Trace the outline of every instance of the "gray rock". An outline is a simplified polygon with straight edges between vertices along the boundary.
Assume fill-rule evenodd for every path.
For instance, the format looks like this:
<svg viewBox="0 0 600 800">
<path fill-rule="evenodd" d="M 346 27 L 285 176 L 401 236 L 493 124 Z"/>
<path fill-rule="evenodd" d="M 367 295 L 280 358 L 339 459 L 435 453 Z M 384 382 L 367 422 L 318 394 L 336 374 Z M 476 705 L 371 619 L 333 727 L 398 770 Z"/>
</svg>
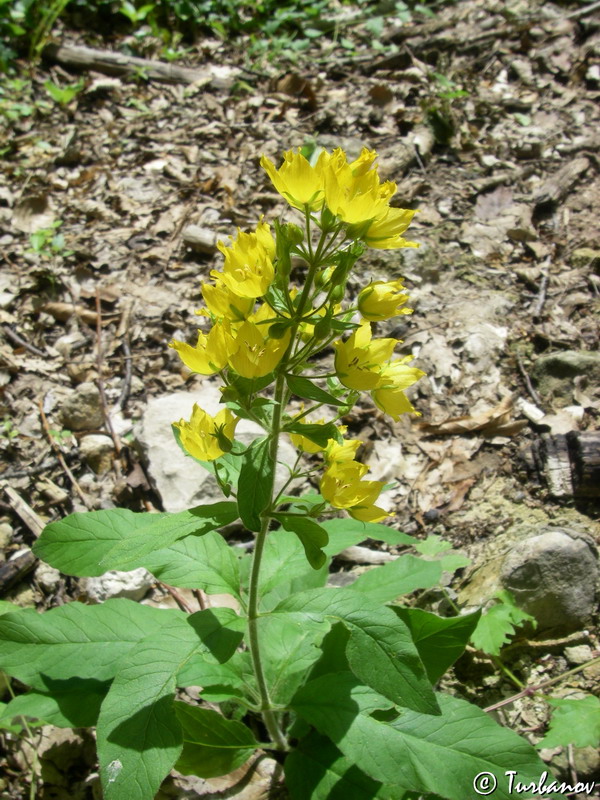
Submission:
<svg viewBox="0 0 600 800">
<path fill-rule="evenodd" d="M 524 610 L 535 617 L 538 623 L 537 631 L 550 632 L 554 635 L 564 635 L 582 628 L 589 624 L 596 607 L 595 598 L 599 574 L 598 553 L 591 540 L 579 533 L 566 529 L 551 529 L 515 544 L 504 560 L 500 575 L 503 586 L 513 594 L 518 605 Z"/>
<path fill-rule="evenodd" d="M 60 411 L 60 418 L 65 428 L 76 431 L 96 429 L 104 425 L 104 415 L 101 405 L 100 393 L 96 385 L 90 382 L 86 382 L 79 385 L 65 400 Z"/>
<path fill-rule="evenodd" d="M 123 597 L 138 601 L 142 599 L 150 588 L 156 583 L 155 579 L 145 568 L 140 568 L 130 571 L 110 571 L 100 576 L 84 579 L 82 585 L 90 600 L 95 603 L 101 603 L 110 598 Z"/>
<path fill-rule="evenodd" d="M 61 574 L 58 570 L 43 562 L 40 562 L 36 568 L 35 573 L 35 578 L 40 587 L 47 592 L 54 592 L 58 588 L 61 578 Z"/>
<path fill-rule="evenodd" d="M 217 502 L 224 498 L 213 475 L 192 459 L 184 454 L 175 442 L 170 424 L 183 418 L 189 419 L 195 402 L 213 417 L 224 406 L 220 404 L 221 394 L 216 385 L 206 383 L 200 390 L 176 392 L 170 395 L 150 400 L 140 424 L 134 430 L 135 438 L 147 466 L 148 474 L 162 500 L 165 511 L 176 512 L 202 504 Z M 276 486 L 281 487 L 290 475 L 284 464 L 294 465 L 297 450 L 288 442 L 281 441 L 279 453 L 279 464 L 276 476 Z M 263 429 L 251 421 L 242 419 L 237 425 L 235 438 L 246 445 L 264 433 Z"/>
<path fill-rule="evenodd" d="M 580 376 L 585 376 L 589 385 L 594 385 L 600 383 L 600 353 L 593 351 L 563 351 L 543 355 L 538 358 L 532 367 L 532 376 L 537 383 L 540 393 L 545 396 L 550 395 L 560 398 L 566 404 L 573 401 L 574 379 Z"/>
<path fill-rule="evenodd" d="M 81 438 L 79 445 L 80 452 L 82 456 L 95 473 L 102 474 L 108 471 L 112 465 L 114 454 L 114 443 L 111 437 L 103 434 L 90 434 Z"/>
</svg>

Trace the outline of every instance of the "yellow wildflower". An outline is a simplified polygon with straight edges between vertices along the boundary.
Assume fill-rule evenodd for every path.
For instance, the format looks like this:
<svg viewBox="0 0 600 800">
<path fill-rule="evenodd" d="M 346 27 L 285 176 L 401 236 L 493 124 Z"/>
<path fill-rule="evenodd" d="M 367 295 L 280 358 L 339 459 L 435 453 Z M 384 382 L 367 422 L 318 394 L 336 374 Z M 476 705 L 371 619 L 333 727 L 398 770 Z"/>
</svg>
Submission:
<svg viewBox="0 0 600 800">
<path fill-rule="evenodd" d="M 365 521 L 379 521 L 389 516 L 387 512 L 373 504 L 379 495 L 384 484 L 378 481 L 362 481 L 361 479 L 368 470 L 366 466 L 354 461 L 349 461 L 339 464 L 331 464 L 324 473 L 320 483 L 321 495 L 334 507 L 348 510 L 352 517 Z"/>
<path fill-rule="evenodd" d="M 221 240 L 216 245 L 225 257 L 224 272 L 211 271 L 211 276 L 220 281 L 233 293 L 243 298 L 256 298 L 262 296 L 266 293 L 274 278 L 274 268 L 272 262 L 275 256 L 275 242 L 270 232 L 270 226 L 260 221 L 254 233 L 245 233 L 238 229 L 237 239 L 228 247 Z"/>
<path fill-rule="evenodd" d="M 228 408 L 221 409 L 214 418 L 194 403 L 191 419 L 189 422 L 182 418 L 179 423 L 173 423 L 173 427 L 177 429 L 182 446 L 192 456 L 203 461 L 212 461 L 224 454 L 228 449 L 227 444 L 233 441 L 235 428 L 239 420 L 232 413 Z"/>
<path fill-rule="evenodd" d="M 402 238 L 402 234 L 406 231 L 412 219 L 417 211 L 399 208 L 389 208 L 386 212 L 372 221 L 366 229 L 353 231 L 351 227 L 348 232 L 350 236 L 355 235 L 360 238 L 369 246 L 375 249 L 395 249 L 407 247 L 418 247 L 420 244 Z"/>
<path fill-rule="evenodd" d="M 371 332 L 370 323 L 365 321 L 345 342 L 339 340 L 334 343 L 335 352 L 335 368 L 337 376 L 341 383 L 351 389 L 364 390 L 370 390 L 380 385 L 380 375 L 382 367 L 391 357 L 394 348 L 399 340 L 388 338 L 371 340 Z"/>
<path fill-rule="evenodd" d="M 261 166 L 266 172 L 278 193 L 284 197 L 290 205 L 301 210 L 307 207 L 312 210 L 319 210 L 323 205 L 324 180 L 323 169 L 329 158 L 329 154 L 323 150 L 314 168 L 299 151 L 295 153 L 291 149 L 283 154 L 284 162 L 278 170 L 269 158 L 263 155 L 260 162 Z"/>
<path fill-rule="evenodd" d="M 230 289 L 223 281 L 220 274 L 213 271 L 212 275 L 215 279 L 215 284 L 202 284 L 202 294 L 206 304 L 213 317 L 220 319 L 226 318 L 234 322 L 242 321 L 248 317 L 254 308 L 254 298 L 241 296 Z"/>
<path fill-rule="evenodd" d="M 377 281 L 364 288 L 358 295 L 358 308 L 363 318 L 371 321 L 386 320 L 398 315 L 412 313 L 412 309 L 399 307 L 408 301 L 408 294 L 402 293 L 404 287 L 401 278 L 390 282 Z"/>
<path fill-rule="evenodd" d="M 205 375 L 211 375 L 221 370 L 226 364 L 231 353 L 235 351 L 235 345 L 230 333 L 229 325 L 225 322 L 217 322 L 207 335 L 199 330 L 197 343 L 195 347 L 183 342 L 175 340 L 169 343 L 169 346 L 177 351 L 184 364 L 190 368 L 193 372 Z"/>
<path fill-rule="evenodd" d="M 283 357 L 287 349 L 291 334 L 291 330 L 287 331 L 281 339 L 270 339 L 268 333 L 268 325 L 259 325 L 247 320 L 239 328 L 235 337 L 236 350 L 229 357 L 228 362 L 230 367 L 241 376 L 247 378 L 253 378 L 262 377 L 272 372 Z"/>
<path fill-rule="evenodd" d="M 381 385 L 372 391 L 372 397 L 377 406 L 385 413 L 390 415 L 396 422 L 404 412 L 418 414 L 406 396 L 404 390 L 413 384 L 426 374 L 418 368 L 408 366 L 407 362 L 413 357 L 409 356 L 386 365 L 381 372 Z"/>
<path fill-rule="evenodd" d="M 341 464 L 353 461 L 357 451 L 362 442 L 359 440 L 344 440 L 341 444 L 330 438 L 324 453 L 328 465 Z"/>
</svg>

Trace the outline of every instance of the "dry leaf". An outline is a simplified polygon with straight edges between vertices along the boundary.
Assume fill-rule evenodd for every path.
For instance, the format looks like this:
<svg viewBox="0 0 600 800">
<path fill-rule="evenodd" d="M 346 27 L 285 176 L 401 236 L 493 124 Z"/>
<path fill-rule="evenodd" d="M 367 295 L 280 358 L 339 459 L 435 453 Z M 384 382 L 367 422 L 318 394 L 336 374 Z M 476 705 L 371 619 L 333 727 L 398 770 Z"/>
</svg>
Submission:
<svg viewBox="0 0 600 800">
<path fill-rule="evenodd" d="M 515 421 L 510 419 L 514 405 L 512 396 L 506 396 L 495 408 L 473 416 L 465 416 L 453 417 L 439 423 L 419 423 L 419 428 L 424 432 L 430 434 L 461 434 L 479 432 L 488 437 L 499 436 L 511 436 L 519 432 L 528 424 L 526 420 Z"/>
</svg>

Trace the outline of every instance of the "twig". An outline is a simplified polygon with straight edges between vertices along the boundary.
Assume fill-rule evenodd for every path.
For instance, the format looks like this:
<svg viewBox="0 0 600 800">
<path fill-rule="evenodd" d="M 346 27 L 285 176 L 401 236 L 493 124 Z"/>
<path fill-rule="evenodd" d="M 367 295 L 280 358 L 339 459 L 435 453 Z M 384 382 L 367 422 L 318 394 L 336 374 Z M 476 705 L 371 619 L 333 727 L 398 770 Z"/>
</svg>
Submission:
<svg viewBox="0 0 600 800">
<path fill-rule="evenodd" d="M 103 361 L 102 340 L 102 332 L 101 327 L 102 323 L 100 293 L 97 286 L 95 299 L 96 311 L 96 332 L 97 336 L 96 363 L 98 373 L 97 384 L 100 395 L 105 423 L 114 445 L 117 456 L 120 454 L 121 444 L 115 433 L 109 413 L 102 374 Z"/>
<path fill-rule="evenodd" d="M 565 16 L 564 19 L 568 20 L 571 19 L 579 19 L 599 9 L 600 9 L 600 2 L 596 2 L 585 6 Z"/>
<path fill-rule="evenodd" d="M 51 447 L 55 454 L 59 462 L 61 467 L 69 479 L 73 487 L 86 507 L 86 508 L 91 509 L 91 503 L 83 492 L 75 477 L 67 465 L 61 450 L 51 434 L 47 418 L 44 411 L 42 398 L 38 403 L 42 425 Z"/>
<path fill-rule="evenodd" d="M 193 589 L 193 593 L 196 599 L 201 610 L 206 610 L 207 606 L 208 607 L 206 595 L 202 590 L 198 589 Z"/>
<path fill-rule="evenodd" d="M 53 468 L 59 463 L 54 459 L 47 459 L 42 464 L 28 468 L 15 470 L 8 470 L 0 474 L 0 481 L 29 476 L 37 475 Z"/>
<path fill-rule="evenodd" d="M 567 677 L 583 670 L 595 664 L 600 663 L 600 657 L 597 657 L 585 663 L 573 668 L 555 677 L 542 682 L 534 686 L 527 687 L 522 691 L 503 700 L 484 708 L 484 712 L 490 712 L 512 703 L 526 696 L 530 696 L 543 689 L 560 682 Z"/>
<path fill-rule="evenodd" d="M 517 354 L 517 363 L 519 371 L 526 385 L 528 392 L 534 401 L 538 406 L 542 406 L 542 400 L 537 392 L 533 386 L 530 378 L 526 370 L 520 357 Z"/>
<path fill-rule="evenodd" d="M 194 609 L 188 604 L 184 597 L 180 594 L 178 590 L 171 586 L 161 581 L 160 584 L 173 598 L 177 604 L 180 609 L 186 613 L 190 614 L 194 613 Z"/>
<path fill-rule="evenodd" d="M 118 403 L 118 407 L 123 411 L 127 404 L 131 388 L 132 370 L 132 356 L 128 341 L 125 338 L 120 345 L 123 351 L 123 356 L 125 363 L 125 374 L 121 394 Z"/>
<path fill-rule="evenodd" d="M 533 318 L 539 318 L 546 299 L 547 288 L 549 280 L 549 276 L 548 272 L 544 272 L 537 299 L 533 305 L 531 310 Z"/>
<path fill-rule="evenodd" d="M 37 539 L 45 526 L 45 524 L 35 511 L 25 502 L 15 490 L 8 486 L 4 486 L 4 491 L 8 498 L 11 507 Z"/>
<path fill-rule="evenodd" d="M 32 345 L 24 339 L 9 326 L 6 324 L 3 328 L 4 333 L 9 340 L 18 346 L 22 347 L 38 357 L 46 358 L 49 356 L 44 352 Z"/>
</svg>

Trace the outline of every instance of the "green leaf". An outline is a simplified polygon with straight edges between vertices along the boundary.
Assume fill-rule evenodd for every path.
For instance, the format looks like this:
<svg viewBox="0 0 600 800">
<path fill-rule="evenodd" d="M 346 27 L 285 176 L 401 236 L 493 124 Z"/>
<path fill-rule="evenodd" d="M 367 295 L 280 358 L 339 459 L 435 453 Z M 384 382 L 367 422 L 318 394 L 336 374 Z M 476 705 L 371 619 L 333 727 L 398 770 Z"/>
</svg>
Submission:
<svg viewBox="0 0 600 800">
<path fill-rule="evenodd" d="M 436 683 L 445 672 L 463 652 L 480 617 L 480 612 L 449 618 L 442 618 L 432 613 L 415 608 L 404 608 L 396 606 L 392 609 L 407 625 L 411 632 L 414 641 L 431 683 Z"/>
<path fill-rule="evenodd" d="M 329 737 L 347 758 L 375 780 L 421 793 L 434 793 L 450 800 L 463 800 L 474 795 L 473 782 L 480 773 L 490 773 L 499 781 L 494 796 L 495 800 L 515 800 L 509 791 L 508 771 L 515 770 L 521 783 L 538 782 L 546 767 L 530 745 L 510 730 L 501 727 L 483 711 L 461 699 L 445 695 L 437 695 L 442 715 L 436 716 L 405 710 L 391 722 L 386 721 L 387 715 L 369 715 L 377 706 L 376 699 L 363 694 L 363 689 L 350 674 L 339 673 L 323 676 L 301 688 L 297 693 L 292 704 L 299 714 L 324 735 Z M 531 796 L 532 791 L 519 796 Z"/>
<path fill-rule="evenodd" d="M 253 674 L 248 652 L 236 652 L 225 664 L 211 663 L 202 655 L 193 655 L 180 671 L 177 677 L 177 685 L 181 687 L 196 686 L 202 686 L 202 697 L 212 702 L 221 702 L 226 699 L 234 698 L 241 701 L 245 704 L 259 702 L 259 696 L 253 685 Z"/>
<path fill-rule="evenodd" d="M 271 459 L 271 443 L 269 438 L 262 438 L 254 441 L 244 455 L 239 476 L 237 498 L 240 518 L 249 531 L 260 532 L 262 525 L 261 513 L 270 505 L 273 485 L 275 466 Z"/>
<path fill-rule="evenodd" d="M 230 594 L 239 599 L 240 591 L 239 561 L 233 549 L 218 532 L 210 532 L 200 537 L 190 536 L 173 544 L 169 547 L 150 553 L 143 558 L 143 566 L 147 569 L 158 579 L 176 587 L 187 588 L 200 588 L 209 594 Z"/>
<path fill-rule="evenodd" d="M 25 683 L 43 692 L 52 688 L 52 681 L 74 678 L 104 681 L 111 679 L 117 672 L 121 661 L 140 640 L 180 621 L 185 615 L 176 610 L 156 609 L 122 598 L 109 600 L 100 605 L 88 606 L 74 602 L 50 610 L 43 614 L 27 610 L 0 616 L 0 668 Z"/>
<path fill-rule="evenodd" d="M 241 639 L 241 634 L 232 629 L 238 618 L 231 609 L 206 609 L 183 619 L 143 639 L 125 657 L 102 706 L 97 727 L 98 755 L 105 800 L 152 800 L 160 785 L 179 757 L 183 744 L 182 730 L 173 706 L 177 675 L 194 653 L 200 650 L 210 658 L 225 661 L 232 655 Z"/>
<path fill-rule="evenodd" d="M 180 702 L 175 702 L 175 710 L 179 721 L 183 728 L 183 749 L 175 766 L 178 771 L 187 775 L 193 774 L 203 778 L 212 778 L 228 774 L 242 765 L 259 745 L 249 728 L 240 722 L 227 719 L 215 711 L 204 708 L 196 707 Z"/>
<path fill-rule="evenodd" d="M 295 422 L 285 425 L 285 432 L 290 433 L 298 434 L 309 439 L 318 445 L 324 448 L 330 439 L 337 441 L 341 441 L 341 435 L 337 427 L 334 423 L 328 423 L 324 424 Z"/>
<path fill-rule="evenodd" d="M 191 533 L 201 534 L 232 521 L 237 515 L 235 503 L 222 502 L 174 514 L 158 514 L 136 513 L 123 508 L 71 514 L 64 519 L 47 525 L 39 538 L 33 545 L 34 554 L 65 574 L 81 577 L 95 577 L 103 574 L 110 569 L 117 569 L 128 563 L 132 548 L 136 548 L 134 557 L 139 560 L 139 566 L 145 566 L 144 556 L 158 549 L 163 550 L 178 539 Z"/>
<path fill-rule="evenodd" d="M 490 608 L 482 615 L 472 636 L 472 642 L 475 647 L 489 654 L 498 656 L 502 647 L 515 632 L 515 628 L 525 622 L 535 622 L 534 618 L 521 610 L 515 604 L 509 592 L 501 591 L 496 595 L 500 602 Z"/>
<path fill-rule="evenodd" d="M 148 526 L 138 528 L 135 533 L 115 545 L 111 551 L 104 557 L 101 563 L 105 569 L 132 569 L 142 564 L 143 558 L 158 548 L 164 548 L 189 535 L 200 536 L 232 522 L 238 517 L 237 504 L 228 500 L 201 506 L 177 513 L 163 516 L 157 521 L 149 521 Z"/>
<path fill-rule="evenodd" d="M 351 671 L 366 684 L 395 703 L 432 714 L 438 713 L 437 703 L 422 663 L 407 627 L 390 609 L 370 600 L 367 596 L 345 589 L 326 588 L 302 592 L 280 603 L 275 611 L 302 611 L 306 613 L 316 613 L 336 621 L 341 621 L 350 632 L 346 653 Z"/>
<path fill-rule="evenodd" d="M 329 540 L 326 530 L 315 521 L 307 517 L 289 515 L 284 513 L 275 514 L 276 519 L 281 522 L 285 529 L 296 534 L 302 543 L 308 561 L 313 569 L 318 570 L 324 566 L 328 558 L 322 548 L 328 544 Z"/>
<path fill-rule="evenodd" d="M 418 589 L 429 588 L 438 584 L 441 577 L 442 569 L 440 563 L 436 561 L 429 561 L 410 555 L 404 555 L 393 561 L 370 569 L 362 574 L 347 588 L 368 595 L 369 599 L 385 604 L 396 599 L 401 595 L 408 594 Z"/>
<path fill-rule="evenodd" d="M 572 745 L 579 748 L 588 747 L 597 748 L 600 744 L 600 699 L 595 696 L 589 695 L 583 698 L 557 698 L 545 697 L 546 701 L 557 709 L 552 714 L 547 734 L 541 741 L 536 744 L 536 748 L 551 748 Z"/>
<path fill-rule="evenodd" d="M 396 545 L 401 544 L 414 545 L 415 539 L 407 534 L 380 523 L 366 523 L 349 518 L 334 519 L 321 523 L 329 535 L 330 543 L 325 549 L 328 555 L 335 555 L 347 547 L 357 544 L 369 538 L 378 541 L 383 541 L 389 544 Z"/>
<path fill-rule="evenodd" d="M 259 588 L 260 606 L 263 611 L 270 610 L 286 597 L 306 589 L 323 587 L 328 579 L 327 564 L 317 570 L 311 568 L 307 562 L 303 546 L 296 535 L 283 529 L 270 532 L 266 540 L 261 566 Z"/>
<path fill-rule="evenodd" d="M 288 387 L 293 394 L 301 398 L 313 400 L 320 403 L 337 406 L 341 406 L 345 405 L 345 401 L 339 399 L 320 388 L 308 379 L 303 377 L 287 374 L 286 379 Z"/>
<path fill-rule="evenodd" d="M 352 762 L 339 751 L 328 738 L 313 731 L 298 742 L 297 747 L 287 756 L 284 766 L 286 781 L 292 800 L 332 800 L 337 797 L 346 800 L 373 800 L 384 797 L 390 799 L 395 797 L 401 800 L 405 790 L 398 788 L 395 795 L 388 793 L 384 795 L 380 794 L 384 787 L 364 773 L 357 764 Z"/>
<path fill-rule="evenodd" d="M 195 632 L 184 620 L 138 643 L 124 660 L 102 706 L 97 726 L 97 746 L 104 800 L 151 800 L 157 792 L 162 782 L 179 757 L 183 742 L 182 732 L 173 707 L 177 672 L 200 644 Z"/>
<path fill-rule="evenodd" d="M 297 689 L 306 679 L 309 669 L 321 657 L 319 646 L 331 627 L 331 622 L 318 615 L 300 612 L 279 613 L 275 612 L 259 616 L 258 622 L 259 636 L 266 678 L 272 700 L 279 705 L 287 705 Z"/>
<path fill-rule="evenodd" d="M 44 721 L 44 723 L 66 728 L 89 727 L 96 725 L 101 705 L 109 689 L 110 683 L 89 679 L 70 678 L 66 680 L 57 680 L 47 679 L 49 692 L 39 692 L 34 690 L 14 698 L 7 704 L 3 716 L 7 718 L 22 716 Z"/>
</svg>

